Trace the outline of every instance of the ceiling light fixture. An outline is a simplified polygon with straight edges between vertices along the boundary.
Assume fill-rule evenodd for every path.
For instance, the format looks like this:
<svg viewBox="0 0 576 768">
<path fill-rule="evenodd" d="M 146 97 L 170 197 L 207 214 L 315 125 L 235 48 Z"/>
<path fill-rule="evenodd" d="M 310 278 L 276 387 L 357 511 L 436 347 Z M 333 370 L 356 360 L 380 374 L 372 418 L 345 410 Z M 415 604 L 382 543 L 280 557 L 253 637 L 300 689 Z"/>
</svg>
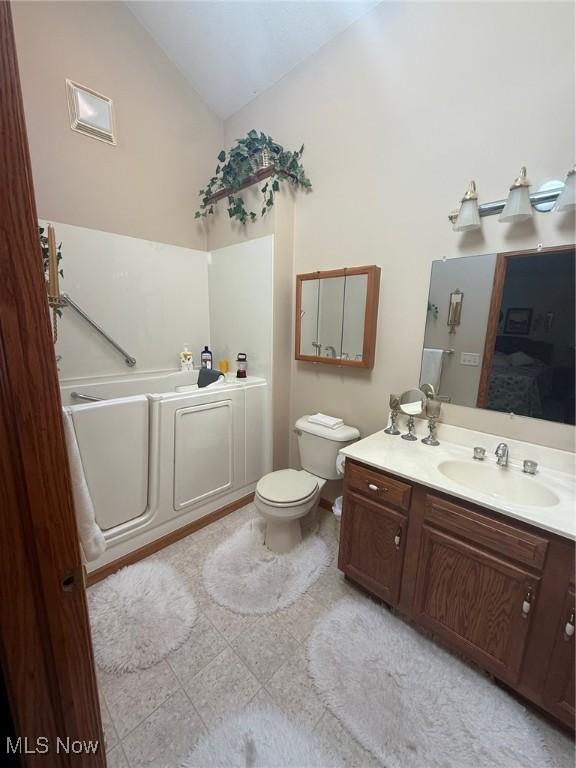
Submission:
<svg viewBox="0 0 576 768">
<path fill-rule="evenodd" d="M 514 223 L 524 221 L 532 217 L 532 208 L 529 191 L 530 183 L 527 177 L 526 167 L 522 167 L 520 174 L 516 179 L 510 188 L 509 194 L 505 205 L 499 218 L 499 221 L 505 223 Z"/>
</svg>

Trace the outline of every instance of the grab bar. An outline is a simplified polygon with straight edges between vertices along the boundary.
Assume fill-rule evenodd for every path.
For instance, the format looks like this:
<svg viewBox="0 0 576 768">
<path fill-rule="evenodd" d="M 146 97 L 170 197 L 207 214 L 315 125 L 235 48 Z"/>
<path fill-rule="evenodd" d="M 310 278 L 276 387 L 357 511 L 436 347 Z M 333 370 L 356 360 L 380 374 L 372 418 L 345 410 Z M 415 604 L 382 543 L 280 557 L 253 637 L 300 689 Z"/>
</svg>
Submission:
<svg viewBox="0 0 576 768">
<path fill-rule="evenodd" d="M 123 356 L 126 364 L 130 367 L 134 367 L 136 364 L 136 359 L 130 355 L 116 342 L 96 323 L 72 300 L 68 294 L 64 293 L 60 296 L 66 306 L 69 306 L 81 317 L 114 348 Z"/>
<path fill-rule="evenodd" d="M 105 398 L 79 393 L 75 391 L 70 393 L 70 398 L 81 400 L 88 401 L 92 402 L 103 401 Z"/>
</svg>

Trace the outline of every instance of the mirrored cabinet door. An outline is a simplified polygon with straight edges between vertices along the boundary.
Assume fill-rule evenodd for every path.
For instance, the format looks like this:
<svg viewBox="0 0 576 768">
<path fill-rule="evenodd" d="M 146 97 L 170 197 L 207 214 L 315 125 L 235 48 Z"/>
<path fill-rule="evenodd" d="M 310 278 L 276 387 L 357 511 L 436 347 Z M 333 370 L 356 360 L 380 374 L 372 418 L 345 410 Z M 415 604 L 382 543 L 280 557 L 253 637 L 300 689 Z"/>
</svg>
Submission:
<svg viewBox="0 0 576 768">
<path fill-rule="evenodd" d="M 357 361 L 363 359 L 364 339 L 364 324 L 366 309 L 368 278 L 368 274 L 347 275 L 346 281 L 343 310 L 342 358 Z"/>
<path fill-rule="evenodd" d="M 369 368 L 373 367 L 377 317 L 380 271 L 377 266 L 369 266 L 297 275 L 296 308 L 296 345 L 295 356 L 298 360 L 342 366 Z"/>
<path fill-rule="evenodd" d="M 338 276 L 319 280 L 318 330 L 319 354 L 328 357 L 335 359 L 341 358 L 345 284 L 345 276 Z"/>
<path fill-rule="evenodd" d="M 318 317 L 319 289 L 320 281 L 316 279 L 307 281 L 302 284 L 301 303 L 301 307 L 299 312 L 301 333 L 301 344 L 302 354 L 309 356 L 314 356 L 317 354 L 318 334 Z"/>
</svg>

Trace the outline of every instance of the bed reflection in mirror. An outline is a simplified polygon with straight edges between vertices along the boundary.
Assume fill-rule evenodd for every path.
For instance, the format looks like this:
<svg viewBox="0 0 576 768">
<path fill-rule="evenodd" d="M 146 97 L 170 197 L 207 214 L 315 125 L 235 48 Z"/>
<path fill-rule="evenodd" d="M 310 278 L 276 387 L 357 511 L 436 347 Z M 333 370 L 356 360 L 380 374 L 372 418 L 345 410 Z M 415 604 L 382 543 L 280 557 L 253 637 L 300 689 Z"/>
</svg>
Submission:
<svg viewBox="0 0 576 768">
<path fill-rule="evenodd" d="M 560 246 L 543 250 L 463 257 L 433 262 L 431 274 L 420 383 L 432 383 L 439 398 L 447 402 L 571 424 L 575 423 L 574 392 L 575 364 L 575 246 Z M 451 298 L 457 290 L 464 295 L 458 326 L 452 324 Z"/>
</svg>

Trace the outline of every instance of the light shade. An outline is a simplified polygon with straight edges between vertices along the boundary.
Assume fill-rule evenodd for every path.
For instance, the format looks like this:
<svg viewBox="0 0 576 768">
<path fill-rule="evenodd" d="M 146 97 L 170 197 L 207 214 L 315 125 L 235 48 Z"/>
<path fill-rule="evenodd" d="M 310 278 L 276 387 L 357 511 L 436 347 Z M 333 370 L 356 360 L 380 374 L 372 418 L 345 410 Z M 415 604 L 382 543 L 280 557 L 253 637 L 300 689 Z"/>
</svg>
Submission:
<svg viewBox="0 0 576 768">
<path fill-rule="evenodd" d="M 564 187 L 557 200 L 553 210 L 557 212 L 564 212 L 576 209 L 576 167 L 567 174 Z"/>
<path fill-rule="evenodd" d="M 510 188 L 508 198 L 504 208 L 499 218 L 499 222 L 511 223 L 523 221 L 532 217 L 532 207 L 530 199 L 529 182 L 526 173 L 526 168 L 523 167 L 519 176 Z"/>
<path fill-rule="evenodd" d="M 453 226 L 453 231 L 462 232 L 474 230 L 480 228 L 480 218 L 478 206 L 478 197 L 476 189 L 475 182 L 471 181 L 468 189 L 463 199 L 455 222 Z"/>
<path fill-rule="evenodd" d="M 530 200 L 529 187 L 517 187 L 511 189 L 505 206 L 499 218 L 499 222 L 519 222 L 531 218 L 532 214 L 532 208 Z"/>
</svg>

